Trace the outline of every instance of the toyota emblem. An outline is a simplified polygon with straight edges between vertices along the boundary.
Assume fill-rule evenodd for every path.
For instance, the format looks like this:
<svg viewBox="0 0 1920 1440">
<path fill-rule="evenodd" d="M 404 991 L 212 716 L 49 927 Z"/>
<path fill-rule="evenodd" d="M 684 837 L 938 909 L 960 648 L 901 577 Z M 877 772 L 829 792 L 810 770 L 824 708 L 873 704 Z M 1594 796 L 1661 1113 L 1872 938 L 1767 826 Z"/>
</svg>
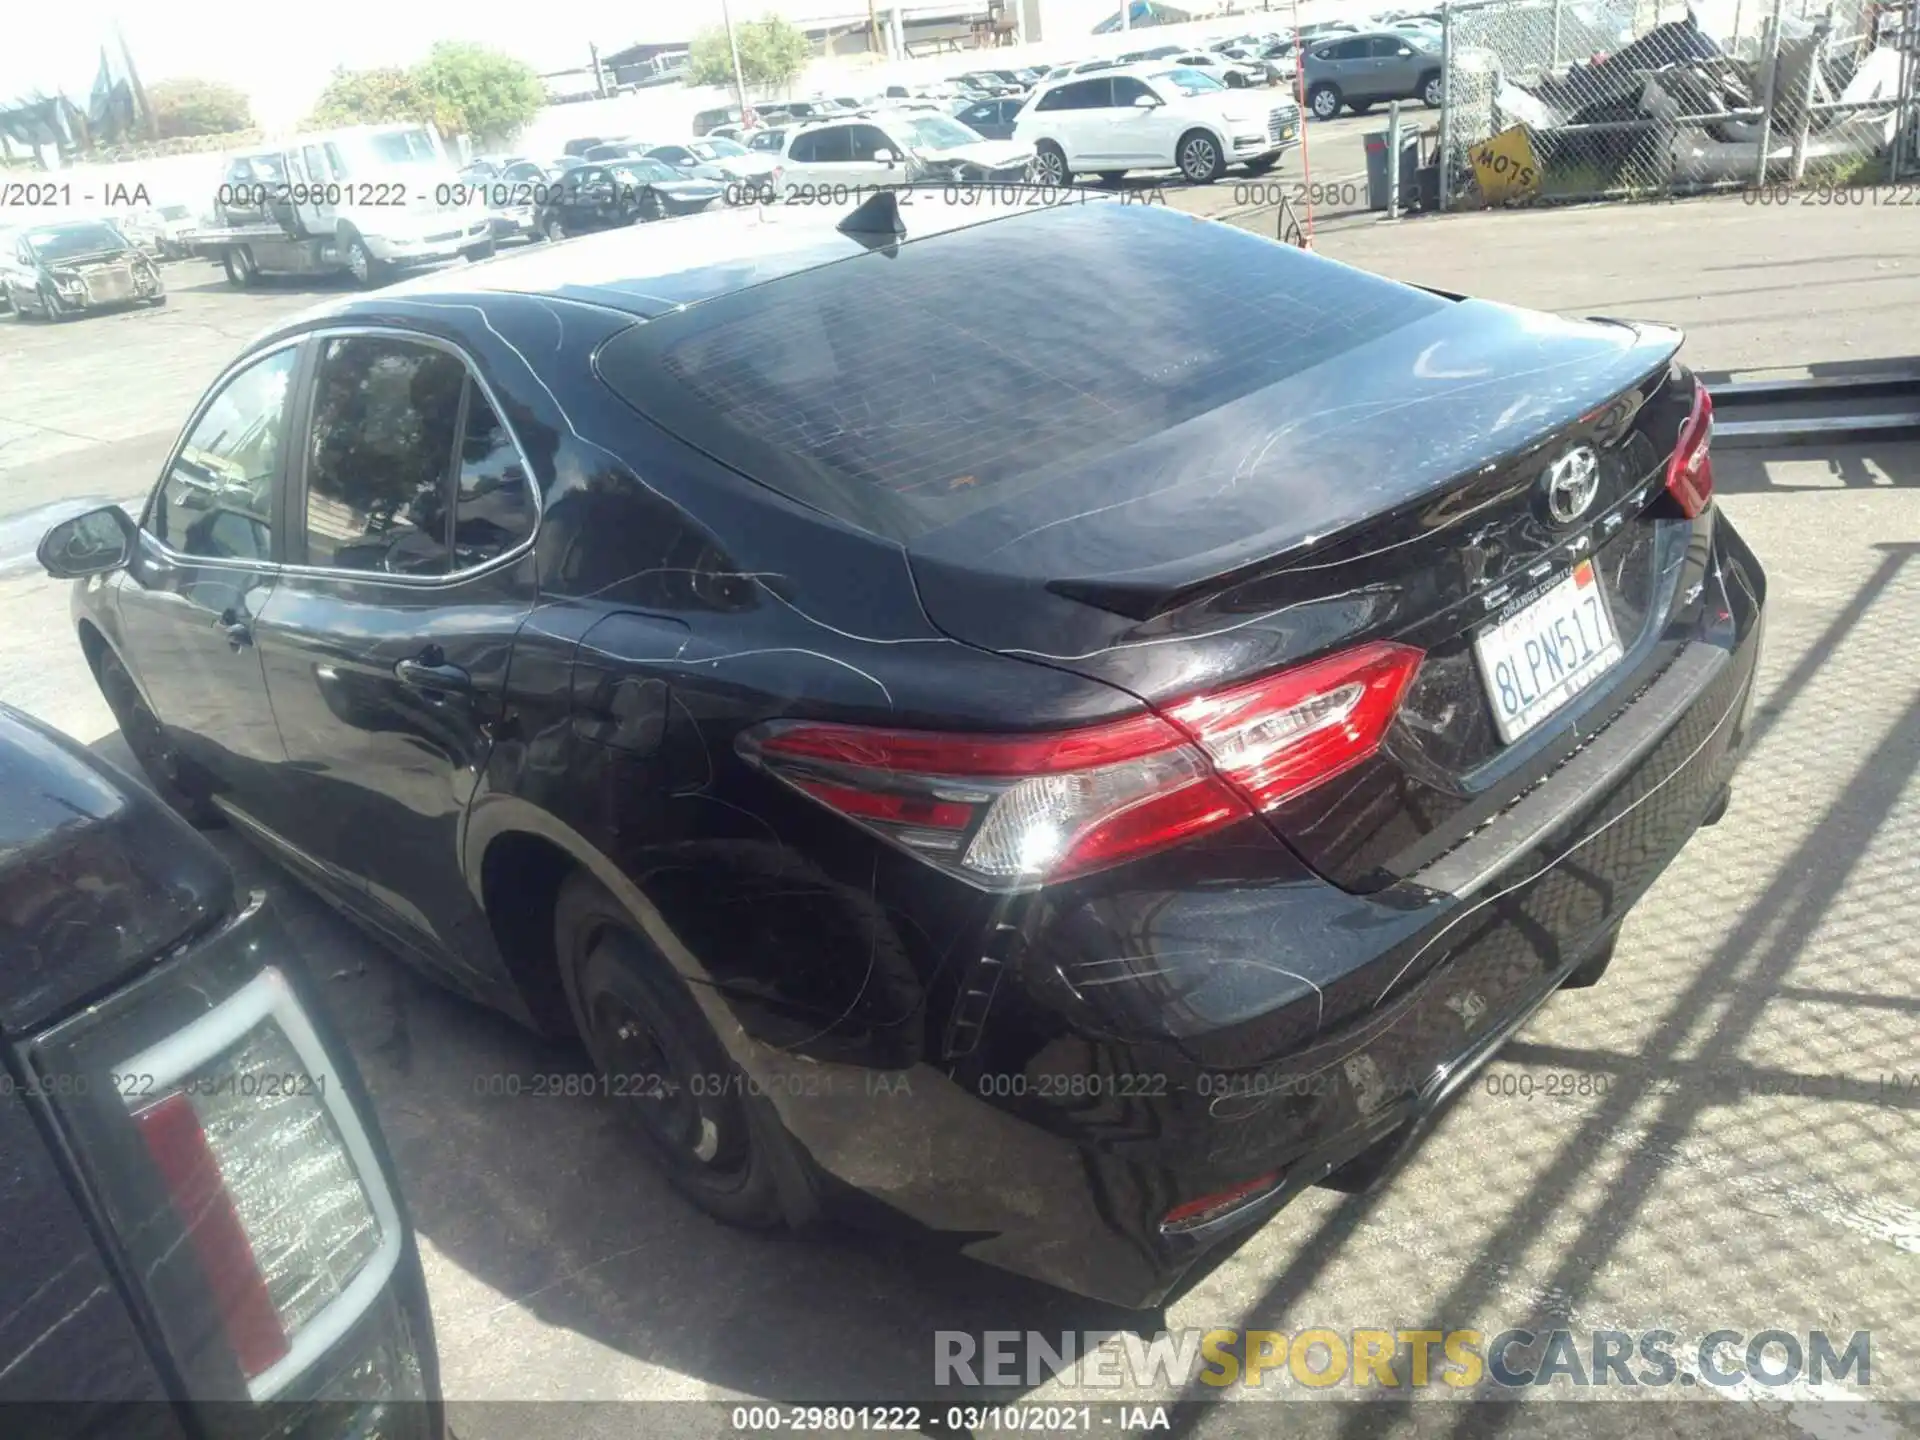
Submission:
<svg viewBox="0 0 1920 1440">
<path fill-rule="evenodd" d="M 1548 509 L 1553 521 L 1567 526 L 1579 519 L 1591 506 L 1599 488 L 1600 471 L 1599 460 L 1594 450 L 1587 446 L 1578 446 L 1561 455 L 1549 466 L 1545 478 L 1545 494 Z"/>
</svg>

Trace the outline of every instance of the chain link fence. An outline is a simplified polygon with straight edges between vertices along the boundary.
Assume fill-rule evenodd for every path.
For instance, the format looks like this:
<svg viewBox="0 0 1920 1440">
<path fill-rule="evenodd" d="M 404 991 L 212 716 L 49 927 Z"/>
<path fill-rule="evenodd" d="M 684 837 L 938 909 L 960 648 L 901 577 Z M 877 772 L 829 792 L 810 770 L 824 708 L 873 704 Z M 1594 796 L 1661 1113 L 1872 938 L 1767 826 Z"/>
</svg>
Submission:
<svg viewBox="0 0 1920 1440">
<path fill-rule="evenodd" d="M 1710 0 L 1690 6 L 1683 0 L 1475 0 L 1443 9 L 1446 96 L 1441 125 L 1442 207 L 1616 198 L 1652 198 L 1744 187 L 1847 187 L 1920 181 L 1920 0 Z"/>
</svg>

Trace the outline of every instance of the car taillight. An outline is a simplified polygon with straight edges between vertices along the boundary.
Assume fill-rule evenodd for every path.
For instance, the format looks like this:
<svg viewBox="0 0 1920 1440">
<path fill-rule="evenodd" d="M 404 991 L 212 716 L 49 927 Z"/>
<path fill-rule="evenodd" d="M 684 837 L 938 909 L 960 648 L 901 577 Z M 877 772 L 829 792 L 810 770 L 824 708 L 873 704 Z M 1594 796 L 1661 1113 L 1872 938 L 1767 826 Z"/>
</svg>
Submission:
<svg viewBox="0 0 1920 1440">
<path fill-rule="evenodd" d="M 304 1002 L 296 978 L 262 960 L 290 948 L 260 896 L 125 987 L 34 1038 L 28 1056 L 105 1243 L 116 1254 L 130 1294 L 189 1402 L 218 1407 L 223 1436 L 280 1435 L 297 1411 L 300 1436 L 425 1437 L 442 1433 L 429 1308 L 399 1203 L 352 1063 Z"/>
<path fill-rule="evenodd" d="M 1690 413 L 1681 427 L 1678 440 L 1667 470 L 1666 488 L 1689 519 L 1699 515 L 1710 506 L 1713 490 L 1713 475 L 1710 447 L 1713 425 L 1713 406 L 1708 387 L 1696 380 Z"/>
<path fill-rule="evenodd" d="M 399 1217 L 356 1118 L 343 1102 L 323 1048 L 282 974 L 268 967 L 211 1012 L 116 1067 L 131 1117 L 163 1183 L 253 1399 L 269 1399 L 307 1369 L 367 1311 L 394 1271 L 404 1242 Z"/>
<path fill-rule="evenodd" d="M 1347 770 L 1376 751 L 1423 656 L 1414 648 L 1381 642 L 1122 720 L 1039 735 L 945 734 L 806 722 L 776 722 L 741 736 L 745 758 L 871 832 L 950 873 L 988 888 L 1022 888 L 1101 870 L 1252 817 Z"/>
</svg>

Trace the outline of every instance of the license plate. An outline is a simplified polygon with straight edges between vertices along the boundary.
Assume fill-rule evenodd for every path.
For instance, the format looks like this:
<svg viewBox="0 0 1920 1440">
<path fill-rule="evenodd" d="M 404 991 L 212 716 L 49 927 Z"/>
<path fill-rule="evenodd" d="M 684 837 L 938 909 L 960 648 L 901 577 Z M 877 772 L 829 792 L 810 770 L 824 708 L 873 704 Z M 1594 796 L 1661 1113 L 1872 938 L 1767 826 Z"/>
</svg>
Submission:
<svg viewBox="0 0 1920 1440">
<path fill-rule="evenodd" d="M 1511 743 L 1531 730 L 1612 667 L 1623 655 L 1594 565 L 1589 559 L 1504 619 L 1475 636 L 1475 652 L 1503 743 Z"/>
</svg>

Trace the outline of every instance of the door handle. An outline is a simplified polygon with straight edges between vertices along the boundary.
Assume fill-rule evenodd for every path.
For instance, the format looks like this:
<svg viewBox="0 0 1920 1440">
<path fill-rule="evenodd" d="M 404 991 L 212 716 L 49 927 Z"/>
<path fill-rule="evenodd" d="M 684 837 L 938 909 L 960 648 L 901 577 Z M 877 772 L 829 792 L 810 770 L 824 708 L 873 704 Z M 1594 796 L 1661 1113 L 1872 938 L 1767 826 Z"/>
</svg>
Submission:
<svg viewBox="0 0 1920 1440">
<path fill-rule="evenodd" d="M 467 671 L 455 665 L 423 659 L 403 659 L 394 666 L 395 676 L 404 684 L 427 691 L 464 692 L 472 688 L 471 677 Z"/>
<path fill-rule="evenodd" d="M 253 645 L 253 635 L 249 623 L 239 617 L 238 613 L 231 607 L 221 613 L 214 624 L 222 630 L 231 646 L 236 649 Z"/>
</svg>

